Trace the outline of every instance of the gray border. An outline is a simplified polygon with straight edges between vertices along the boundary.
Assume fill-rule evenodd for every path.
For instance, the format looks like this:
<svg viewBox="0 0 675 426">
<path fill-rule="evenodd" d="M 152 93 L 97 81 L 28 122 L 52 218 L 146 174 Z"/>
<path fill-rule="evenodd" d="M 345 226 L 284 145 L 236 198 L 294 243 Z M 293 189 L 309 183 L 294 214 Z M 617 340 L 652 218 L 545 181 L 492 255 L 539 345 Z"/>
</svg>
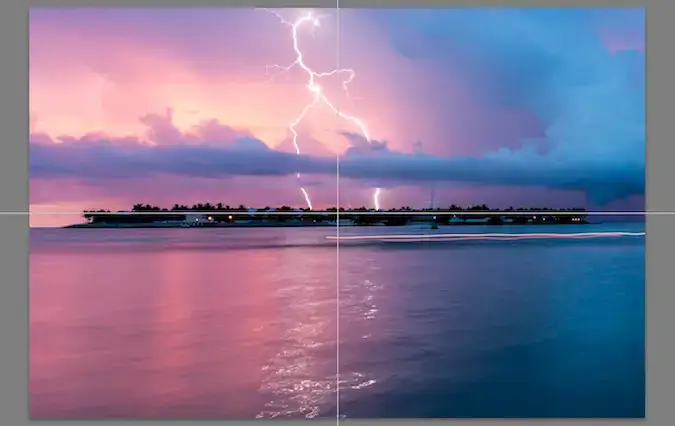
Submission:
<svg viewBox="0 0 675 426">
<path fill-rule="evenodd" d="M 3 137 L 0 143 L 0 211 L 27 211 L 28 197 L 28 152 L 26 140 L 28 126 L 27 83 L 27 8 L 31 2 L 24 4 L 15 0 L 0 3 L 0 57 L 2 61 L 0 77 L 0 97 L 3 107 L 0 122 Z M 8 247 L 0 257 L 1 284 L 0 289 L 0 331 L 3 342 L 0 351 L 0 384 L 2 388 L 0 399 L 0 412 L 3 424 L 21 425 L 28 422 L 27 388 L 28 348 L 27 289 L 28 215 L 0 216 L 0 240 Z M 669 158 L 675 158 L 675 145 L 667 137 L 675 133 L 675 120 L 671 119 L 675 98 L 673 86 L 667 84 L 668 76 L 675 75 L 674 44 L 665 36 L 672 26 L 670 17 L 675 15 L 675 3 L 670 0 L 644 0 L 639 2 L 617 1 L 594 1 L 593 6 L 647 6 L 648 34 L 648 85 L 649 125 L 647 193 L 649 211 L 675 211 L 675 188 L 665 176 L 674 169 Z M 674 217 L 650 216 L 647 222 L 648 318 L 647 383 L 648 387 L 647 422 L 660 425 L 668 424 L 675 415 L 671 401 L 675 383 L 674 369 L 666 369 L 669 360 L 675 359 L 671 329 L 665 318 L 672 313 L 668 295 L 674 292 L 668 276 L 673 277 L 672 243 L 675 239 Z M 504 6 L 509 5 L 542 6 L 542 2 L 531 0 L 517 2 L 456 0 L 450 1 L 417 0 L 415 7 L 478 6 Z M 412 3 L 401 0 L 341 0 L 341 7 L 410 7 Z M 278 7 L 290 4 L 301 7 L 334 6 L 334 1 L 280 0 L 257 0 L 256 6 Z M 179 0 L 99 1 L 97 5 L 187 5 Z M 438 420 L 440 424 L 476 425 L 504 423 L 518 425 L 528 420 L 505 421 L 453 420 Z M 53 6 L 94 4 L 90 1 L 63 0 L 58 2 L 43 1 L 38 4 Z M 252 6 L 251 2 L 236 0 L 202 2 L 201 5 L 221 5 Z M 609 420 L 583 421 L 579 420 L 574 423 L 590 425 L 615 424 L 623 420 Z M 556 5 L 589 7 L 588 0 L 567 0 Z M 401 421 L 354 421 L 349 424 L 392 423 L 401 424 Z M 118 421 L 92 421 L 91 424 L 109 425 L 135 423 Z M 280 424 L 295 424 L 295 421 L 276 421 Z M 177 424 L 190 424 L 195 422 L 178 420 Z M 335 424 L 334 419 L 318 423 Z M 63 426 L 76 422 L 59 421 Z M 568 421 L 549 421 L 554 424 L 562 424 Z M 405 420 L 406 424 L 415 424 L 413 420 Z"/>
</svg>

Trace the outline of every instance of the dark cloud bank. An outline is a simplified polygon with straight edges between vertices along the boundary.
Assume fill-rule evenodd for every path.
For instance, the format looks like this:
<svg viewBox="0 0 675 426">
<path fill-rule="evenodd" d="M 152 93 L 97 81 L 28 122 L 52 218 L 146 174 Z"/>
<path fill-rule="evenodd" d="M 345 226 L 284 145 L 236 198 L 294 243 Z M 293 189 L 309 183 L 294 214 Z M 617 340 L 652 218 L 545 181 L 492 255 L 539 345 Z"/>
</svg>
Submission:
<svg viewBox="0 0 675 426">
<path fill-rule="evenodd" d="M 335 175 L 337 170 L 335 157 L 301 156 L 268 148 L 262 141 L 244 136 L 222 141 L 174 140 L 174 143 L 151 145 L 132 139 L 115 139 L 92 136 L 77 139 L 64 137 L 57 144 L 44 136 L 34 135 L 30 145 L 30 170 L 32 179 L 57 179 L 68 178 L 82 181 L 129 180 L 131 186 L 134 179 L 163 175 L 224 179 L 235 176 L 286 176 L 299 172 L 309 175 Z M 390 150 L 385 142 L 374 141 L 370 143 L 353 134 L 343 134 L 352 144 L 340 159 L 340 176 L 344 178 L 366 180 L 370 185 L 389 186 L 451 182 L 492 186 L 530 186 L 585 191 L 594 203 L 602 204 L 632 195 L 643 194 L 645 181 L 643 159 L 620 160 L 601 156 L 574 161 L 561 161 L 560 156 L 538 153 L 534 150 L 502 151 L 482 158 L 462 157 L 436 157 L 418 153 L 408 154 Z"/>
</svg>

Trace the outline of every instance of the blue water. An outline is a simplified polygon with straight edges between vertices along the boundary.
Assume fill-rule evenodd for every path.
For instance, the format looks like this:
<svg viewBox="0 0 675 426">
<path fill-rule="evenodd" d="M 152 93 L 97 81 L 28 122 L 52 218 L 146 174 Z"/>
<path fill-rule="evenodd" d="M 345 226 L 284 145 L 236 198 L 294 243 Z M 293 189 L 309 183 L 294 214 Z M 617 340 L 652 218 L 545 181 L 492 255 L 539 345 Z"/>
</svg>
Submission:
<svg viewBox="0 0 675 426">
<path fill-rule="evenodd" d="M 334 229 L 314 229 L 211 229 L 99 230 L 33 229 L 31 236 L 31 413 L 34 418 L 334 418 L 337 413 L 348 418 L 537 417 L 644 417 L 645 408 L 645 237 L 568 240 L 471 241 L 404 244 L 336 244 L 324 238 L 335 233 Z M 469 227 L 451 228 L 451 232 L 644 232 L 643 223 L 582 226 Z M 341 228 L 341 234 L 432 231 L 410 228 Z"/>
</svg>

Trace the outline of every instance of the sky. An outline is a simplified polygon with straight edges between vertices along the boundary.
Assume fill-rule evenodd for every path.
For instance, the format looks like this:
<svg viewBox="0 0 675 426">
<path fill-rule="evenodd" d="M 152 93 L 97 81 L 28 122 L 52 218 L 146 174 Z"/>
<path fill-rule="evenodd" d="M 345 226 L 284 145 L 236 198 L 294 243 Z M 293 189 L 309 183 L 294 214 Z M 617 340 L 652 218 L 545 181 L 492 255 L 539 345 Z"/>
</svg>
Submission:
<svg viewBox="0 0 675 426">
<path fill-rule="evenodd" d="M 305 188 L 315 209 L 337 205 L 374 207 L 374 188 L 380 188 L 380 208 L 437 206 L 483 204 L 493 207 L 582 207 L 610 210 L 645 210 L 645 17 L 643 9 L 340 9 L 301 10 L 205 9 L 63 9 L 33 9 L 30 16 L 29 89 L 30 119 L 30 211 L 45 213 L 79 212 L 85 209 L 125 209 L 138 202 L 166 206 L 204 202 L 263 207 L 283 205 L 308 206 L 299 187 Z M 311 12 L 321 25 L 298 25 L 296 42 L 304 63 L 315 72 L 352 69 L 353 81 L 345 71 L 316 78 L 322 93 L 342 115 L 359 119 L 365 130 L 320 103 L 312 107 L 297 126 L 298 156 L 289 127 L 312 99 L 307 73 L 299 66 L 281 70 L 296 61 L 292 23 Z M 31 226 L 56 226 L 75 221 L 72 216 L 32 215 Z"/>
</svg>

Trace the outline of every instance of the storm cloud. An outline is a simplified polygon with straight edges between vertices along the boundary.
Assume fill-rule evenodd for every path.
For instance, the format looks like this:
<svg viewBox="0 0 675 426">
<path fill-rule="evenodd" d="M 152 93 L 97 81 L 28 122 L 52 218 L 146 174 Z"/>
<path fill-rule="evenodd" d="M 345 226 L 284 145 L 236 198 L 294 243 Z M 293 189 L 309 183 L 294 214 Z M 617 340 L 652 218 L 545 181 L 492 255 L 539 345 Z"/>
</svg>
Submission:
<svg viewBox="0 0 675 426">
<path fill-rule="evenodd" d="M 335 157 L 297 155 L 269 148 L 264 142 L 250 137 L 241 137 L 223 141 L 204 141 L 198 144 L 177 140 L 170 144 L 152 145 L 136 140 L 62 138 L 58 143 L 36 137 L 30 146 L 30 170 L 32 179 L 76 179 L 84 182 L 105 179 L 130 180 L 165 175 L 174 175 L 183 177 L 225 179 L 236 176 L 289 176 L 298 172 L 308 175 L 337 176 L 337 162 Z M 525 148 L 515 151 L 504 150 L 482 157 L 441 157 L 418 153 L 404 153 L 389 149 L 386 142 L 374 141 L 368 142 L 353 134 L 345 134 L 352 146 L 340 157 L 339 177 L 368 181 L 373 184 L 391 187 L 402 185 L 450 182 L 499 186 L 532 186 L 559 189 L 583 190 L 594 200 L 602 203 L 629 196 L 644 193 L 644 169 L 640 161 L 611 159 L 601 156 L 590 158 L 567 158 L 563 161 L 551 152 L 542 154 Z"/>
</svg>

